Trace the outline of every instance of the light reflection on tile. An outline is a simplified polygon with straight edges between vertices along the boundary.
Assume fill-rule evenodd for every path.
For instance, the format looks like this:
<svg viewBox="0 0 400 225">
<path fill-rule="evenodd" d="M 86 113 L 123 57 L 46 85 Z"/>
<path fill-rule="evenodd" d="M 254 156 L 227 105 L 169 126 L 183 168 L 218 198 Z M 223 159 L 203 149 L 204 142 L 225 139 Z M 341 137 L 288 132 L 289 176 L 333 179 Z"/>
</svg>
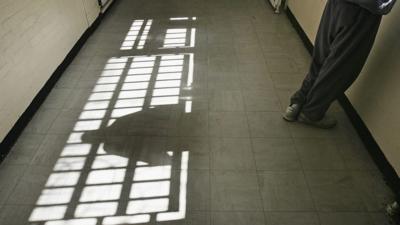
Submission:
<svg viewBox="0 0 400 225">
<path fill-rule="evenodd" d="M 108 202 L 104 203 L 97 203 L 79 204 L 76 209 L 75 212 L 74 216 L 79 218 L 80 217 L 98 217 L 115 215 L 116 211 L 117 211 L 118 203 L 116 202 Z"/>
<path fill-rule="evenodd" d="M 68 206 L 50 206 L 46 207 L 37 207 L 33 210 L 29 219 L 30 222 L 38 221 L 42 221 L 53 220 L 61 219 L 64 217 L 67 207 Z"/>
<path fill-rule="evenodd" d="M 114 109 L 112 112 L 111 117 L 114 118 L 118 118 L 126 116 L 134 113 L 139 112 L 143 110 L 143 108 L 139 107 L 135 107 L 133 108 L 128 108 Z"/>
<path fill-rule="evenodd" d="M 165 88 L 180 87 L 181 83 L 181 81 L 179 80 L 166 80 L 162 81 L 156 81 L 155 88 Z"/>
<path fill-rule="evenodd" d="M 118 76 L 122 75 L 123 71 L 123 69 L 115 69 L 113 70 L 104 70 L 101 74 L 102 77 L 107 76 Z"/>
<path fill-rule="evenodd" d="M 112 185 L 101 185 L 91 186 L 83 188 L 79 201 L 82 202 L 92 202 L 99 201 L 118 200 L 120 197 L 122 188 L 122 184 L 116 184 Z"/>
<path fill-rule="evenodd" d="M 63 188 L 45 189 L 43 190 L 37 202 L 37 205 L 50 205 L 63 204 L 67 204 L 71 201 L 72 195 L 74 191 L 74 188 L 70 187 L 71 188 Z"/>
<path fill-rule="evenodd" d="M 96 156 L 96 158 L 95 158 L 91 168 L 94 169 L 103 169 L 119 167 L 126 167 L 128 164 L 128 159 L 124 157 L 113 155 L 102 155 L 100 156 Z"/>
<path fill-rule="evenodd" d="M 106 184 L 119 183 L 123 182 L 123 181 L 125 177 L 126 169 L 108 169 L 104 170 L 96 170 L 89 172 L 89 174 L 86 181 L 86 184 L 92 185 L 96 184 Z"/>
<path fill-rule="evenodd" d="M 97 223 L 97 219 L 93 218 L 89 218 L 85 219 L 78 219 L 62 220 L 52 221 L 48 221 L 43 225 L 96 225 Z"/>
<path fill-rule="evenodd" d="M 169 206 L 169 199 L 165 198 L 157 198 L 159 199 L 139 200 L 129 201 L 126 213 L 129 214 L 149 213 L 156 212 L 160 212 L 167 211 Z"/>
<path fill-rule="evenodd" d="M 157 181 L 153 182 L 148 182 L 136 183 L 132 184 L 130 196 L 130 198 L 140 198 L 153 197 L 157 197 L 168 196 L 170 193 L 170 181 Z"/>
<path fill-rule="evenodd" d="M 149 84 L 149 82 L 138 82 L 134 83 L 124 83 L 122 86 L 121 90 L 136 90 L 147 89 Z"/>
<path fill-rule="evenodd" d="M 170 179 L 171 175 L 171 166 L 154 166 L 152 167 L 139 167 L 135 169 L 135 172 L 133 180 L 136 181 L 149 181 L 153 180 Z"/>
<path fill-rule="evenodd" d="M 103 221 L 103 225 L 112 225 L 131 224 L 139 224 L 146 223 L 150 222 L 150 215 L 136 215 L 132 216 L 119 216 L 109 217 L 105 217 Z"/>
<path fill-rule="evenodd" d="M 84 110 L 90 110 L 103 109 L 107 109 L 109 105 L 110 102 L 108 101 L 90 101 L 89 103 L 88 101 L 84 107 Z"/>
<path fill-rule="evenodd" d="M 103 119 L 106 113 L 106 110 L 91 110 L 89 111 L 83 111 L 80 116 L 79 119 L 84 120 L 99 119 Z"/>
<path fill-rule="evenodd" d="M 142 98 L 146 96 L 147 92 L 147 90 L 133 90 L 131 91 L 121 91 L 119 94 L 118 99 L 135 98 Z"/>
<path fill-rule="evenodd" d="M 99 93 L 92 93 L 88 100 L 91 101 L 108 100 L 110 100 L 112 98 L 113 94 L 113 92 L 101 92 Z"/>
<path fill-rule="evenodd" d="M 177 96 L 171 96 L 167 97 L 153 97 L 151 103 L 152 106 L 165 105 L 169 105 L 178 104 L 179 102 L 179 97 Z"/>
<path fill-rule="evenodd" d="M 87 120 L 85 121 L 79 121 L 75 124 L 74 131 L 85 131 L 98 130 L 100 128 L 102 121 L 103 120 Z"/>
<path fill-rule="evenodd" d="M 93 90 L 93 92 L 100 92 L 115 91 L 116 87 L 117 87 L 116 84 L 98 84 L 98 86 L 97 84 Z"/>
<path fill-rule="evenodd" d="M 66 171 L 79 170 L 83 169 L 86 159 L 86 157 L 67 157 L 63 158 L 59 158 L 56 163 L 54 167 L 54 171 Z"/>
<path fill-rule="evenodd" d="M 144 102 L 144 99 L 142 98 L 139 98 L 135 99 L 127 99 L 117 100 L 115 104 L 115 108 L 123 108 L 134 107 L 138 107 L 143 106 Z"/>
<path fill-rule="evenodd" d="M 61 156 L 84 156 L 89 154 L 92 144 L 67 144 L 63 149 L 61 153 Z"/>
<path fill-rule="evenodd" d="M 157 89 L 153 90 L 153 96 L 176 96 L 174 95 L 178 96 L 180 92 L 180 89 L 178 88 L 165 88 L 161 89 Z"/>
<path fill-rule="evenodd" d="M 46 186 L 47 187 L 62 187 L 73 186 L 77 184 L 79 179 L 80 173 L 81 172 L 62 172 L 58 173 L 54 173 L 50 175 L 47 181 Z"/>
</svg>

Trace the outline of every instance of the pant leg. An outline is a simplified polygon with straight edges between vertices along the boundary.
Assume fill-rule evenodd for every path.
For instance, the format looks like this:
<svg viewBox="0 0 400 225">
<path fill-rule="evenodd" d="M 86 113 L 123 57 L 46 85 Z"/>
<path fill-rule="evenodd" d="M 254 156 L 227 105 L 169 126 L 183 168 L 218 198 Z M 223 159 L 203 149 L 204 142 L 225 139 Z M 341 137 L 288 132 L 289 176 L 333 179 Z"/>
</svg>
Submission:
<svg viewBox="0 0 400 225">
<path fill-rule="evenodd" d="M 312 87 L 308 93 L 302 111 L 306 116 L 313 120 L 320 120 L 325 114 L 332 102 L 353 83 L 361 71 L 369 54 L 375 39 L 381 20 L 381 16 L 375 15 L 364 9 L 353 4 L 342 1 L 337 7 L 337 15 L 335 16 L 336 22 L 334 31 L 335 31 L 333 40 L 330 46 L 330 50 L 329 54 L 326 58 Z"/>
<path fill-rule="evenodd" d="M 335 18 L 335 0 L 329 0 L 326 5 L 323 13 L 315 40 L 313 53 L 311 65 L 308 73 L 303 81 L 301 86 L 299 90 L 294 93 L 290 100 L 291 104 L 299 104 L 303 105 L 306 101 L 307 96 L 319 74 L 321 68 L 330 51 L 330 43 L 332 42 L 332 38 L 331 34 L 334 28 Z"/>
</svg>

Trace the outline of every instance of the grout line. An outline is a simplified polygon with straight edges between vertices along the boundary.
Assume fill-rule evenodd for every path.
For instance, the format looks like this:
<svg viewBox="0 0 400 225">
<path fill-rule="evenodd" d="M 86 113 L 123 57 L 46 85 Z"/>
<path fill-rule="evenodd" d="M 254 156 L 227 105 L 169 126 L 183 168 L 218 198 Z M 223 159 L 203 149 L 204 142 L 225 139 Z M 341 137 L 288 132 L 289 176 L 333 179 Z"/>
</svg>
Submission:
<svg viewBox="0 0 400 225">
<path fill-rule="evenodd" d="M 259 198 L 263 215 L 265 225 L 266 224 L 267 224 L 268 219 L 267 218 L 265 209 L 264 204 L 264 200 L 261 189 L 261 180 L 260 175 L 257 169 L 257 164 L 256 164 L 254 147 L 253 142 L 253 138 L 251 133 L 251 129 L 249 121 L 249 113 L 247 110 L 247 108 L 245 102 L 245 98 L 242 90 L 240 90 L 241 96 L 244 106 L 244 111 L 247 127 L 249 136 L 248 139 L 250 143 L 250 150 L 252 154 L 252 158 L 254 166 L 255 170 L 256 168 L 255 174 L 257 182 L 257 186 Z M 252 20 L 250 20 L 253 26 L 251 27 L 254 27 Z M 264 64 L 265 62 L 265 56 L 264 58 Z"/>
<path fill-rule="evenodd" d="M 205 78 L 205 96 L 207 103 L 207 145 L 209 156 L 209 169 L 208 173 L 209 177 L 209 212 L 210 210 L 209 217 L 209 224 L 212 225 L 213 223 L 213 211 L 212 209 L 213 205 L 212 188 L 213 186 L 212 181 L 212 177 L 214 174 L 211 170 L 213 166 L 212 153 L 210 142 L 210 141 L 212 137 L 210 137 L 210 111 L 209 90 L 208 84 L 209 80 L 208 78 L 209 72 L 209 60 L 208 47 L 205 47 L 205 52 L 207 59 L 206 63 L 207 63 L 202 74 Z M 207 34 L 205 40 L 207 46 L 208 46 L 209 36 L 209 29 L 208 24 L 207 22 L 204 26 L 206 27 L 206 32 Z M 196 75 L 194 71 L 194 76 Z M 195 67 L 195 62 L 194 65 Z"/>
<path fill-rule="evenodd" d="M 12 188 L 8 195 L 4 200 L 4 201 L 1 206 L 0 204 L 0 209 L 2 209 L 5 205 L 9 205 L 7 203 L 11 197 L 14 191 L 15 191 L 17 186 L 22 182 L 22 179 L 27 173 L 29 165 L 26 165 L 24 169 L 24 170 L 21 175 L 16 181 L 14 185 L 12 185 Z M 8 165 L 3 165 L 6 166 Z"/>
<path fill-rule="evenodd" d="M 306 178 L 303 163 L 301 160 L 298 149 L 295 144 L 294 137 L 290 129 L 290 126 L 288 125 L 287 124 L 287 128 L 291 138 L 290 138 L 294 148 L 296 152 L 297 158 L 300 162 L 302 174 L 308 190 L 308 192 L 312 200 L 314 208 L 314 212 L 317 214 L 319 223 L 321 224 L 321 220 L 319 215 L 317 211 L 316 202 L 311 192 L 310 186 Z M 277 90 L 276 84 L 272 78 L 272 75 L 268 72 L 268 74 L 272 82 L 274 93 L 277 95 L 277 94 L 278 88 Z M 277 96 L 280 108 L 281 113 L 284 108 L 282 104 L 281 99 Z M 268 66 L 265 60 L 264 59 L 264 63 L 266 67 L 267 71 L 268 71 Z M 259 43 L 261 41 L 258 33 L 256 32 L 257 38 L 259 39 Z M 263 50 L 262 53 L 265 59 L 265 52 Z"/>
</svg>

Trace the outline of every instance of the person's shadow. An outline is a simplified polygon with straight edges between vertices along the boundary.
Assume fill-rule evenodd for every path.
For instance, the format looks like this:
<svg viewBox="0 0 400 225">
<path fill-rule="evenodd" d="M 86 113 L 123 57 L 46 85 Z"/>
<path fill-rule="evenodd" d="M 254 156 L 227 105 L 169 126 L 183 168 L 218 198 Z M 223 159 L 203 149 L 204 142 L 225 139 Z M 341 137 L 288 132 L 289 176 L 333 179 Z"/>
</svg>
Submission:
<svg viewBox="0 0 400 225">
<path fill-rule="evenodd" d="M 85 132 L 82 138 L 82 142 L 91 144 L 93 146 L 102 146 L 103 154 L 114 156 L 118 156 L 128 159 L 129 163 L 127 172 L 131 178 L 122 185 L 129 187 L 134 183 L 134 185 L 140 185 L 141 180 L 135 182 L 135 176 L 137 169 L 140 176 L 143 172 L 146 177 L 140 177 L 151 184 L 154 189 L 145 190 L 136 190 L 135 195 L 140 196 L 145 192 L 145 196 L 155 194 L 153 201 L 157 200 L 157 191 L 164 190 L 163 183 L 168 183 L 168 197 L 169 204 L 167 212 L 175 212 L 179 210 L 181 202 L 179 201 L 180 191 L 180 172 L 178 171 L 182 162 L 181 157 L 181 152 L 177 149 L 172 147 L 168 148 L 166 144 L 168 131 L 171 125 L 171 107 L 166 106 L 148 109 L 127 115 L 116 119 L 111 125 L 92 131 Z M 130 199 L 129 193 L 122 194 L 120 199 Z M 162 213 L 163 209 L 159 212 L 155 211 L 151 213 Z M 123 210 L 118 214 L 125 215 Z M 147 197 L 141 197 L 145 202 Z"/>
<path fill-rule="evenodd" d="M 166 158 L 171 158 L 166 149 L 162 145 L 158 145 L 148 142 L 154 142 L 167 136 L 172 124 L 171 108 L 167 106 L 161 106 L 154 108 L 146 109 L 138 112 L 132 113 L 114 120 L 111 125 L 95 130 L 85 132 L 82 138 L 83 143 L 88 143 L 94 145 L 102 144 L 105 154 L 121 156 L 133 160 L 140 161 L 147 160 L 150 165 L 157 165 L 164 164 L 171 161 Z"/>
</svg>

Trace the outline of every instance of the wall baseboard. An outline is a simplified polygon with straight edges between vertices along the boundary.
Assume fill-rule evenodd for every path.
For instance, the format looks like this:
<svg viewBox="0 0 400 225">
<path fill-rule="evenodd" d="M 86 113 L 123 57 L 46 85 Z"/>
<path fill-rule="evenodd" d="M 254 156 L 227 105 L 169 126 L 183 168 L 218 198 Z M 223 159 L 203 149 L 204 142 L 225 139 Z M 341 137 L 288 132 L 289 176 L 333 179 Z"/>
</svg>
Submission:
<svg viewBox="0 0 400 225">
<path fill-rule="evenodd" d="M 382 150 L 374 138 L 366 125 L 349 100 L 345 94 L 342 94 L 338 99 L 340 104 L 349 118 L 353 126 L 356 130 L 367 150 L 382 173 L 388 185 L 396 195 L 396 199 L 400 201 L 400 179 L 396 172 L 385 156 Z M 288 7 L 286 13 L 293 26 L 302 40 L 304 45 L 311 55 L 313 51 L 314 47 L 312 43 L 295 17 Z"/>
<path fill-rule="evenodd" d="M 349 100 L 345 94 L 344 94 L 338 98 L 340 104 L 346 113 L 361 139 L 367 150 L 372 157 L 374 161 L 383 174 L 388 184 L 396 194 L 399 197 L 400 185 L 400 180 L 396 172 L 385 156 L 383 152 L 376 141 L 366 125 Z"/>
<path fill-rule="evenodd" d="M 61 63 L 56 69 L 45 84 L 38 93 L 24 112 L 20 117 L 12 128 L 0 144 L 0 163 L 3 161 L 25 128 L 31 120 L 53 88 L 64 72 L 79 52 L 80 50 L 99 25 L 102 20 L 106 15 L 107 11 L 106 13 L 100 13 L 97 18 L 89 28 L 87 28 L 80 38 L 69 52 Z"/>
</svg>

